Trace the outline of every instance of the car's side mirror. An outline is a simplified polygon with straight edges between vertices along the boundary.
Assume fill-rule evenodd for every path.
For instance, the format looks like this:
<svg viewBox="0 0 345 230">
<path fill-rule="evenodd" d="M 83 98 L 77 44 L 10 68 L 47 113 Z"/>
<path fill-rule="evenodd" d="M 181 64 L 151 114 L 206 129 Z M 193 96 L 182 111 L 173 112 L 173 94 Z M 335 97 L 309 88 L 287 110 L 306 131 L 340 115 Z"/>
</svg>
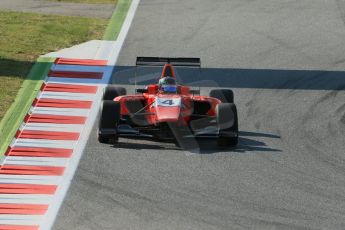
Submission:
<svg viewBox="0 0 345 230">
<path fill-rule="evenodd" d="M 136 92 L 139 93 L 147 93 L 147 89 L 136 89 Z"/>
</svg>

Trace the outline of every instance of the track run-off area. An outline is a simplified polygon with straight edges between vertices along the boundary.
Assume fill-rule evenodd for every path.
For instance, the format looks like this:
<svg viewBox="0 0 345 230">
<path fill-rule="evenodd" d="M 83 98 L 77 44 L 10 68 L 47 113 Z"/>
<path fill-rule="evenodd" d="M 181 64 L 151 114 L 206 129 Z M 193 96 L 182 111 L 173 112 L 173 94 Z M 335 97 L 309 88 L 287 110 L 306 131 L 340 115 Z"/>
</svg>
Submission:
<svg viewBox="0 0 345 230">
<path fill-rule="evenodd" d="M 345 92 L 345 26 L 344 22 L 345 2 L 337 0 L 276 1 L 272 0 L 254 1 L 233 0 L 221 1 L 191 0 L 187 1 L 141 0 L 135 16 L 112 75 L 112 82 L 127 86 L 129 94 L 133 92 L 130 80 L 133 76 L 136 56 L 163 56 L 200 57 L 203 65 L 201 78 L 194 77 L 182 80 L 187 83 L 202 82 L 201 93 L 207 95 L 210 89 L 220 87 L 234 89 L 239 118 L 240 139 L 238 147 L 231 149 L 220 149 L 213 143 L 203 143 L 199 153 L 192 153 L 177 148 L 173 145 L 140 140 L 120 139 L 120 145 L 100 144 L 97 140 L 97 120 L 89 138 L 76 173 L 53 228 L 61 230 L 130 229 L 280 229 L 317 229 L 338 230 L 345 229 Z"/>
</svg>

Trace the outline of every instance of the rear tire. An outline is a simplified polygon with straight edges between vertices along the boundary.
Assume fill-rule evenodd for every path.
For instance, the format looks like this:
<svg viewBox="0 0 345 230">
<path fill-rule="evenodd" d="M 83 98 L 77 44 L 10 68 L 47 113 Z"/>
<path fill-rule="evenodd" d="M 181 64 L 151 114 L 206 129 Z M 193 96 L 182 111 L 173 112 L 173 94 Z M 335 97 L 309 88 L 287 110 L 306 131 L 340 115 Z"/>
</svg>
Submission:
<svg viewBox="0 0 345 230">
<path fill-rule="evenodd" d="M 113 99 L 119 96 L 126 95 L 126 89 L 122 87 L 118 87 L 113 85 L 108 85 L 105 89 L 103 96 L 103 100 L 115 100 Z"/>
<path fill-rule="evenodd" d="M 216 115 L 219 132 L 218 141 L 218 146 L 223 147 L 233 147 L 237 145 L 238 143 L 238 122 L 237 109 L 234 103 L 223 103 L 218 105 L 216 109 Z"/>
<path fill-rule="evenodd" d="M 110 139 L 114 140 L 116 143 L 118 140 L 118 135 L 116 134 L 107 134 L 106 131 L 109 130 L 116 130 L 118 124 L 120 120 L 120 106 L 119 102 L 116 102 L 109 100 L 105 101 L 103 101 L 103 104 L 99 122 L 99 128 L 98 141 L 101 143 L 108 143 Z"/>
<path fill-rule="evenodd" d="M 210 98 L 211 97 L 219 99 L 222 103 L 234 103 L 234 94 L 232 90 L 228 89 L 214 89 L 216 90 L 211 90 L 209 96 L 210 94 Z"/>
</svg>

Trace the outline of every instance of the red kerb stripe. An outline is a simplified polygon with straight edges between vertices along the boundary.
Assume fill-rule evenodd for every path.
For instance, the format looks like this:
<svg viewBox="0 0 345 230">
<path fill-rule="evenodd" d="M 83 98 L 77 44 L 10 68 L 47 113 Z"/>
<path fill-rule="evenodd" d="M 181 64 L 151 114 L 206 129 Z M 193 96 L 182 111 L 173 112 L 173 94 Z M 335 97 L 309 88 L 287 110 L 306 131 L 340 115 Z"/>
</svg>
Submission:
<svg viewBox="0 0 345 230">
<path fill-rule="evenodd" d="M 64 158 L 68 158 L 72 156 L 73 151 L 72 149 L 56 148 L 42 148 L 24 147 L 15 147 L 11 148 L 8 148 L 7 152 L 6 153 L 7 156 L 18 156 L 37 157 L 49 157 Z"/>
<path fill-rule="evenodd" d="M 72 71 L 57 71 L 51 70 L 48 74 L 49 77 L 66 78 L 77 78 L 94 79 L 102 79 L 103 73 L 101 72 L 90 72 Z"/>
<path fill-rule="evenodd" d="M 48 208 L 48 205 L 34 204 L 0 204 L 0 214 L 5 214 L 24 215 L 44 215 L 46 212 Z"/>
<path fill-rule="evenodd" d="M 65 168 L 63 167 L 43 166 L 33 166 L 15 165 L 4 165 L 0 167 L 0 174 L 19 175 L 34 175 L 53 176 L 62 176 Z"/>
<path fill-rule="evenodd" d="M 45 185 L 27 184 L 0 184 L 0 194 L 44 194 L 51 195 L 55 193 L 57 186 L 55 185 Z"/>
<path fill-rule="evenodd" d="M 0 230 L 38 230 L 39 228 L 39 226 L 22 225 L 0 225 Z"/>
<path fill-rule="evenodd" d="M 37 114 L 29 114 L 31 115 L 26 115 L 25 119 L 24 117 L 24 122 L 29 123 L 43 123 L 62 124 L 84 124 L 86 120 L 86 117 L 80 116 L 71 116 L 57 115 Z"/>
<path fill-rule="evenodd" d="M 58 140 L 78 140 L 80 135 L 79 133 L 71 132 L 63 132 L 47 131 L 27 130 L 22 130 L 18 132 L 17 133 L 15 137 L 17 138 L 28 139 L 39 139 Z"/>
<path fill-rule="evenodd" d="M 44 84 L 44 85 L 41 89 L 42 91 L 55 92 L 60 92 L 79 93 L 88 93 L 93 94 L 97 92 L 97 86 L 78 85 L 70 84 L 63 84 L 47 83 L 49 84 Z"/>
<path fill-rule="evenodd" d="M 88 101 L 72 100 L 51 99 L 46 99 L 42 98 L 44 99 L 35 99 L 32 105 L 38 107 L 44 107 L 63 108 L 83 108 L 88 109 L 91 107 L 92 103 L 92 101 Z"/>
</svg>

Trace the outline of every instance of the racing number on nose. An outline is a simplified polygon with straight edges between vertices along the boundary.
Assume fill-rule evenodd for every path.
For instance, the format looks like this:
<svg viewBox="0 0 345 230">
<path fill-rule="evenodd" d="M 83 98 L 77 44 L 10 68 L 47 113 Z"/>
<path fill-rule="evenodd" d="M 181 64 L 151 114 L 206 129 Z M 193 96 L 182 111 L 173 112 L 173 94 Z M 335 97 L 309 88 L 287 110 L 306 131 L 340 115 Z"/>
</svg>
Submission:
<svg viewBox="0 0 345 230">
<path fill-rule="evenodd" d="M 159 106 L 165 106 L 169 107 L 178 106 L 181 104 L 181 99 L 179 98 L 157 98 L 156 101 L 156 105 Z"/>
<path fill-rule="evenodd" d="M 169 100 L 165 100 L 161 102 L 162 104 L 166 105 L 170 105 L 170 106 L 174 105 L 174 101 L 170 99 Z"/>
</svg>

